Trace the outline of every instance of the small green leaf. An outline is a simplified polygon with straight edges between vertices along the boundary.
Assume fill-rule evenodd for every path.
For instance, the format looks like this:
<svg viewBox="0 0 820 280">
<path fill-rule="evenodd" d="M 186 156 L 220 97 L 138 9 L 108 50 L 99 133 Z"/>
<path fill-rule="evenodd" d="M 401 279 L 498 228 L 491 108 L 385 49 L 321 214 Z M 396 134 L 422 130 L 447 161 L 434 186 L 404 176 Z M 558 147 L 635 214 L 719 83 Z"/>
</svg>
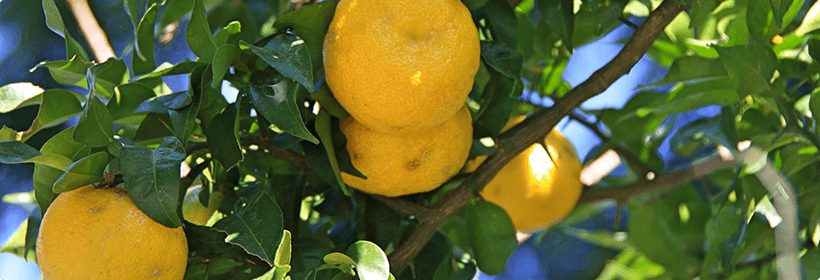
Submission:
<svg viewBox="0 0 820 280">
<path fill-rule="evenodd" d="M 274 261 L 275 266 L 283 266 L 290 265 L 291 259 L 291 253 L 292 249 L 291 244 L 291 234 L 289 230 L 284 230 L 283 235 L 275 256 Z"/>
<path fill-rule="evenodd" d="M 144 146 L 152 144 L 157 144 L 163 140 L 166 137 L 175 135 L 174 129 L 171 125 L 171 120 L 168 114 L 150 113 L 143 118 L 136 131 L 131 139 L 136 145 Z"/>
<path fill-rule="evenodd" d="M 40 151 L 43 155 L 58 155 L 66 157 L 71 162 L 78 160 L 88 155 L 92 148 L 82 143 L 75 142 L 72 138 L 72 129 L 66 129 L 58 133 L 44 143 Z M 34 163 L 33 184 L 36 198 L 42 214 L 44 213 L 56 195 L 52 190 L 54 184 L 58 178 L 62 176 L 64 170 L 59 169 L 44 164 Z"/>
<path fill-rule="evenodd" d="M 308 95 L 300 89 L 298 83 L 281 75 L 258 71 L 252 72 L 250 83 L 250 92 L 254 106 L 258 112 L 265 117 L 268 121 L 284 131 L 289 133 L 295 136 L 309 141 L 315 144 L 320 142 L 308 130 L 305 125 L 299 108 Z"/>
<path fill-rule="evenodd" d="M 509 1 L 505 0 L 489 0 L 484 7 L 489 22 L 489 26 L 493 36 L 493 40 L 496 41 L 502 42 L 508 46 L 514 48 L 518 45 L 518 22 L 514 10 Z"/>
<path fill-rule="evenodd" d="M 474 258 L 479 269 L 486 274 L 491 275 L 496 275 L 504 272 L 508 259 L 518 245 L 516 237 L 516 230 L 511 220 L 505 211 L 497 205 L 483 201 L 473 200 L 467 206 L 467 224 L 470 236 L 470 243 L 474 253 Z"/>
<path fill-rule="evenodd" d="M 332 123 L 331 116 L 326 112 L 328 111 L 322 109 L 317 116 L 315 123 L 315 129 L 323 146 L 327 152 L 327 155 L 337 183 L 341 188 L 343 192 L 346 196 L 351 196 L 342 178 L 340 170 L 332 140 L 331 127 Z"/>
<path fill-rule="evenodd" d="M 238 140 L 238 129 L 237 108 L 238 104 L 227 106 L 223 112 L 216 116 L 204 131 L 208 141 L 208 145 L 213 155 L 225 169 L 229 169 L 245 159 L 244 158 L 240 144 Z"/>
<path fill-rule="evenodd" d="M 31 252 L 35 251 L 37 237 L 38 237 L 40 225 L 42 220 L 42 213 L 38 213 L 36 210 L 28 214 L 25 241 L 25 254 L 27 255 Z M 43 212 L 46 210 L 42 210 Z"/>
<path fill-rule="evenodd" d="M 134 110 L 144 101 L 148 99 L 156 96 L 153 90 L 144 85 L 137 83 L 129 83 L 118 86 L 115 90 L 115 93 L 105 106 L 110 113 L 112 121 L 116 121 L 133 115 Z"/>
<path fill-rule="evenodd" d="M 281 74 L 300 83 L 307 89 L 312 92 L 314 90 L 313 79 L 313 70 L 309 52 L 303 39 L 295 35 L 286 33 L 280 33 L 275 35 L 265 46 L 259 47 L 243 42 L 253 52 Z"/>
<path fill-rule="evenodd" d="M 507 77 L 514 79 L 520 79 L 520 73 L 523 61 L 521 54 L 503 43 L 495 41 L 483 41 L 481 44 L 481 57 L 486 64 Z"/>
<path fill-rule="evenodd" d="M 212 87 L 217 88 L 221 88 L 223 77 L 227 73 L 228 69 L 235 61 L 239 59 L 239 49 L 235 46 L 226 44 L 218 48 L 213 60 L 212 68 L 213 72 L 213 78 Z"/>
<path fill-rule="evenodd" d="M 42 4 L 46 19 L 47 26 L 54 32 L 64 38 L 66 43 L 66 59 L 73 58 L 77 56 L 83 61 L 90 61 L 89 57 L 80 44 L 70 36 L 66 29 L 60 12 L 53 0 L 42 0 Z"/>
<path fill-rule="evenodd" d="M 59 61 L 45 61 L 41 62 L 29 71 L 34 71 L 44 67 L 48 69 L 52 77 L 59 83 L 63 85 L 72 85 L 87 88 L 87 84 L 85 80 L 86 76 L 86 69 L 94 64 L 87 62 L 76 55 L 69 60 Z"/>
<path fill-rule="evenodd" d="M 108 154 L 105 152 L 98 152 L 87 156 L 71 164 L 67 169 L 56 181 L 53 186 L 53 193 L 60 193 L 76 189 L 90 184 L 104 181 L 103 173 L 108 162 Z"/>
<path fill-rule="evenodd" d="M 82 114 L 77 124 L 73 129 L 73 136 L 75 141 L 94 147 L 101 147 L 106 145 L 112 140 L 113 132 L 113 123 L 110 114 L 103 103 L 97 98 L 92 95 L 90 99 L 84 106 Z"/>
<path fill-rule="evenodd" d="M 22 136 L 23 141 L 28 139 L 40 130 L 56 126 L 83 112 L 83 108 L 75 93 L 66 90 L 58 89 L 51 89 L 42 92 L 42 101 L 40 105 L 39 112 L 32 125 Z"/>
<path fill-rule="evenodd" d="M 123 146 L 120 151 L 119 159 L 124 182 L 129 195 L 139 209 L 155 221 L 168 227 L 175 228 L 182 224 L 176 210 L 179 199 L 180 164 L 186 155 L 185 150 L 177 139 L 173 137 L 167 137 L 156 149 L 151 149 L 133 146 Z"/>
<path fill-rule="evenodd" d="M 238 21 L 232 21 L 227 25 L 219 30 L 214 36 L 215 45 L 221 47 L 226 44 L 235 45 L 239 42 L 237 37 L 241 32 L 241 23 Z"/>
<path fill-rule="evenodd" d="M 153 71 L 156 67 L 156 63 L 154 57 L 154 52 L 153 48 L 154 40 L 154 29 L 159 7 L 157 4 L 153 4 L 148 8 L 136 27 L 135 25 L 135 48 L 132 57 L 132 63 L 133 74 L 138 76 Z"/>
<path fill-rule="evenodd" d="M 275 21 L 273 27 L 278 30 L 290 29 L 296 35 L 304 40 L 312 63 L 313 80 L 316 80 L 323 71 L 322 62 L 323 64 L 322 56 L 324 37 L 328 30 L 333 17 L 336 6 L 336 1 L 325 1 L 310 5 L 305 6 L 295 11 L 287 13 Z"/>
<path fill-rule="evenodd" d="M 786 15 L 791 5 L 794 0 L 770 0 L 771 9 L 773 12 L 775 24 L 779 27 L 783 26 L 785 13 Z"/>
<path fill-rule="evenodd" d="M 197 123 L 196 119 L 201 107 L 202 100 L 205 91 L 210 90 L 210 81 L 212 73 L 209 66 L 195 68 L 190 75 L 189 84 L 189 88 L 187 92 L 187 96 L 193 96 L 191 103 L 177 109 L 169 109 L 168 112 L 176 136 L 184 147 L 186 145 L 189 135 L 194 129 Z"/>
<path fill-rule="evenodd" d="M 342 253 L 337 252 L 333 252 L 328 254 L 323 257 L 323 261 L 328 264 L 337 265 L 347 264 L 351 265 L 355 265 L 356 263 L 355 261 L 348 256 Z"/>
<path fill-rule="evenodd" d="M 21 82 L 17 83 L 12 83 L 0 87 L 0 113 L 7 113 L 16 109 L 33 105 L 37 105 L 40 104 L 44 90 L 38 86 L 28 82 Z"/>
<path fill-rule="evenodd" d="M 388 279 L 389 275 L 389 263 L 386 255 L 379 246 L 369 241 L 362 240 L 354 243 L 347 249 L 347 254 L 355 263 L 359 279 L 366 280 L 377 280 Z"/>
<path fill-rule="evenodd" d="M 143 80 L 163 76 L 186 74 L 190 73 L 193 69 L 197 67 L 206 65 L 206 63 L 194 61 L 187 61 L 176 64 L 172 64 L 165 62 L 160 65 L 155 69 L 149 73 L 142 76 L 138 78 L 139 81 Z"/>
<path fill-rule="evenodd" d="M 175 92 L 171 94 L 153 97 L 142 101 L 133 111 L 133 113 L 151 112 L 156 113 L 165 113 L 169 110 L 178 110 L 189 105 L 193 101 L 192 94 L 188 91 L 182 91 L 178 92 Z"/>
<path fill-rule="evenodd" d="M 484 101 L 480 110 L 475 116 L 474 129 L 476 138 L 489 137 L 498 135 L 506 124 L 510 116 L 515 99 L 510 95 L 518 88 L 524 89 L 520 82 L 516 83 L 517 80 L 494 73 L 484 90 Z"/>
<path fill-rule="evenodd" d="M 24 220 L 17 228 L 0 247 L 0 253 L 11 253 L 23 258 L 27 261 L 35 261 L 34 255 L 29 256 L 28 251 L 25 245 L 26 241 L 26 236 L 28 220 Z"/>
<path fill-rule="evenodd" d="M 116 86 L 126 83 L 129 79 L 127 67 L 122 59 L 112 59 L 107 60 L 105 63 L 95 65 L 88 68 L 86 72 L 86 77 L 87 83 L 86 88 L 91 88 L 92 83 L 93 84 L 97 85 L 90 91 L 95 94 L 100 94 L 109 99 L 114 94 Z"/>
<path fill-rule="evenodd" d="M 21 138 L 22 134 L 4 125 L 3 125 L 1 129 L 0 130 L 0 141 L 13 140 L 21 140 Z"/>
<path fill-rule="evenodd" d="M 301 142 L 301 147 L 304 152 L 306 160 L 313 170 L 324 180 L 335 186 L 338 184 L 333 168 L 331 167 L 329 158 L 323 144 L 315 144 L 307 142 Z M 331 128 L 331 134 L 333 138 L 332 142 L 334 147 L 337 162 L 341 171 L 365 179 L 367 178 L 354 167 L 351 161 L 350 156 L 346 148 L 347 139 L 341 131 L 338 119 L 332 119 Z M 315 129 L 315 125 L 310 127 Z"/>
<path fill-rule="evenodd" d="M 311 99 L 312 99 L 320 104 L 322 109 L 326 110 L 333 116 L 339 118 L 344 118 L 350 116 L 348 112 L 343 108 L 333 96 L 329 88 L 325 83 L 317 91 L 311 94 Z"/>
<path fill-rule="evenodd" d="M 690 274 L 687 270 L 687 262 L 684 253 L 684 243 L 680 238 L 673 230 L 667 221 L 658 212 L 657 208 L 653 205 L 646 205 L 634 210 L 630 209 L 633 214 L 629 223 L 630 232 L 628 239 L 638 250 L 644 253 L 653 261 L 663 266 L 679 279 L 689 279 Z"/>
<path fill-rule="evenodd" d="M 275 263 L 276 252 L 283 235 L 283 221 L 282 212 L 275 200 L 271 195 L 264 191 L 260 190 L 249 202 L 234 215 L 228 216 L 218 221 L 213 227 L 217 230 L 228 234 L 227 242 L 241 246 L 248 253 L 257 256 L 271 266 Z"/>
<path fill-rule="evenodd" d="M 186 28 L 185 38 L 188 45 L 192 52 L 205 62 L 211 62 L 217 50 L 217 47 L 212 37 L 212 33 L 209 27 L 205 8 L 202 0 L 194 0 L 191 18 Z"/>
<path fill-rule="evenodd" d="M 68 157 L 62 155 L 56 154 L 43 154 L 38 156 L 31 158 L 25 161 L 25 163 L 33 163 L 55 168 L 63 171 L 67 170 L 69 166 L 73 163 Z"/>
<path fill-rule="evenodd" d="M 174 1 L 165 1 L 165 13 L 164 13 L 158 30 L 163 30 L 169 25 L 173 23 L 178 22 L 186 15 L 191 12 L 194 4 L 194 0 L 176 0 Z"/>
<path fill-rule="evenodd" d="M 7 141 L 0 141 L 0 163 L 9 164 L 16 164 L 23 163 L 30 159 L 41 155 L 40 152 L 25 143 L 13 140 L 9 140 Z"/>
<path fill-rule="evenodd" d="M 815 88 L 811 95 L 811 98 L 809 102 L 809 107 L 812 113 L 812 115 L 815 120 L 820 119 L 820 87 L 816 88 Z"/>
<path fill-rule="evenodd" d="M 815 2 L 805 15 L 801 23 L 794 32 L 796 35 L 801 37 L 818 29 L 820 29 L 820 3 Z"/>
<path fill-rule="evenodd" d="M 712 59 L 696 56 L 683 56 L 674 60 L 669 70 L 663 79 L 648 86 L 655 86 L 704 79 L 715 79 L 728 76 L 728 75 L 720 60 Z"/>
</svg>

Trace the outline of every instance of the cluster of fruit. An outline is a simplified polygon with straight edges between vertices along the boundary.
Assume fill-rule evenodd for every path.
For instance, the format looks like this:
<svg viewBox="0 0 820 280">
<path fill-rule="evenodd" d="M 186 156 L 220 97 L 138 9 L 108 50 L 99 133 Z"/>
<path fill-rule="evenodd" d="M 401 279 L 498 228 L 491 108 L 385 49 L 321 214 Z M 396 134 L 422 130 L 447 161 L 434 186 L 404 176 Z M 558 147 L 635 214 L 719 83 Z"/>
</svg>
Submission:
<svg viewBox="0 0 820 280">
<path fill-rule="evenodd" d="M 324 63 L 327 83 L 336 99 L 351 116 L 341 121 L 341 129 L 347 138 L 347 148 L 354 166 L 368 178 L 364 179 L 345 173 L 341 174 L 345 183 L 364 192 L 392 197 L 429 191 L 434 189 L 456 174 L 467 160 L 472 141 L 472 118 L 465 104 L 480 64 L 480 40 L 469 10 L 459 0 L 404 1 L 344 0 L 339 3 L 324 42 Z"/>
</svg>

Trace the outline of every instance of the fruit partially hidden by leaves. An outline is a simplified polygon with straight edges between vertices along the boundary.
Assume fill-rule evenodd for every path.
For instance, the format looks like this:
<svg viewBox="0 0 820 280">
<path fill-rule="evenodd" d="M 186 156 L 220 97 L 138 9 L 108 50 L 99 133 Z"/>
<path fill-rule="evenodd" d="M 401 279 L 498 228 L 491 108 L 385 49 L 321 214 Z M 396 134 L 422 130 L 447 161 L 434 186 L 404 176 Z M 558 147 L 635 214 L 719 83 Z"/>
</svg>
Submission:
<svg viewBox="0 0 820 280">
<path fill-rule="evenodd" d="M 582 165 L 573 146 L 559 131 L 554 129 L 544 140 L 544 147 L 540 144 L 533 144 L 505 165 L 492 180 L 480 193 L 485 200 L 496 204 L 503 208 L 509 215 L 518 231 L 532 231 L 542 229 L 559 221 L 574 208 L 581 194 L 583 186 L 580 180 Z M 481 156 L 466 166 L 467 171 L 473 171 L 487 156 Z M 524 120 L 524 116 L 511 120 L 507 128 Z"/>
<path fill-rule="evenodd" d="M 368 179 L 364 179 L 342 172 L 344 182 L 357 189 L 370 193 L 393 197 L 433 190 L 457 173 L 464 164 L 468 156 L 472 141 L 472 125 L 470 113 L 465 106 L 454 116 L 443 123 L 427 130 L 407 135 L 394 135 L 377 132 L 366 127 L 352 118 L 342 120 L 341 129 L 347 138 L 347 147 L 352 163 Z"/>
<path fill-rule="evenodd" d="M 188 188 L 183 201 L 182 210 L 184 219 L 194 224 L 204 226 L 208 224 L 208 222 L 221 204 L 222 200 L 224 199 L 224 195 L 220 192 L 214 192 L 210 193 L 208 206 L 207 207 L 200 202 L 199 197 L 203 185 L 199 184 Z"/>
<path fill-rule="evenodd" d="M 187 239 L 182 227 L 169 228 L 156 222 L 139 210 L 123 188 L 96 188 L 92 186 L 87 186 L 60 194 L 51 204 L 43 217 L 36 244 L 36 255 L 44 277 L 51 279 L 87 279 L 183 279 L 186 269 L 188 253 Z"/>
<path fill-rule="evenodd" d="M 376 131 L 393 134 L 430 128 L 452 117 L 463 105 L 471 88 L 480 63 L 480 44 L 477 31 L 469 10 L 459 0 L 439 0 L 417 1 L 400 0 L 388 1 L 366 0 L 344 0 L 339 2 L 324 41 L 324 63 L 327 83 L 339 103 L 359 122 Z"/>
</svg>

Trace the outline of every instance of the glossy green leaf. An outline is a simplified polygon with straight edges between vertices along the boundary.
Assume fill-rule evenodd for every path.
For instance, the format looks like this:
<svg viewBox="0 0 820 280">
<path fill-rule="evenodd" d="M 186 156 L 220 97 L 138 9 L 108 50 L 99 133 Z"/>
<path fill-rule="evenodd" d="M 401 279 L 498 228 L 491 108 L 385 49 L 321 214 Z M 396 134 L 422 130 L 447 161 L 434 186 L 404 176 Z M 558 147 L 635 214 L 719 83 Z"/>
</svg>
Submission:
<svg viewBox="0 0 820 280">
<path fill-rule="evenodd" d="M 390 269 L 387 257 L 386 255 L 379 246 L 369 241 L 362 240 L 354 243 L 348 247 L 346 254 L 355 262 L 357 275 L 361 280 L 380 280 L 388 278 Z"/>
<path fill-rule="evenodd" d="M 351 265 L 355 265 L 356 263 L 355 261 L 348 256 L 342 253 L 337 252 L 333 252 L 328 254 L 323 257 L 323 261 L 328 264 L 337 265 L 347 264 Z"/>
<path fill-rule="evenodd" d="M 283 235 L 275 256 L 274 261 L 274 266 L 283 266 L 290 265 L 291 261 L 291 254 L 292 250 L 291 239 L 291 234 L 289 230 L 284 230 Z"/>
<path fill-rule="evenodd" d="M 26 140 L 39 131 L 43 129 L 53 127 L 59 125 L 77 115 L 82 113 L 83 109 L 76 95 L 72 92 L 60 89 L 51 89 L 43 92 L 43 96 L 38 115 L 33 122 L 31 127 L 23 134 L 23 140 Z"/>
<path fill-rule="evenodd" d="M 216 46 L 222 47 L 223 45 L 228 44 L 236 46 L 238 43 L 238 36 L 241 32 L 241 25 L 239 21 L 234 21 L 219 30 L 214 36 L 214 41 Z"/>
<path fill-rule="evenodd" d="M 154 40 L 154 29 L 159 8 L 158 4 L 152 4 L 147 10 L 135 28 L 136 32 L 135 47 L 131 62 L 134 75 L 141 75 L 150 72 L 156 68 L 156 63 L 154 57 L 154 52 L 153 48 Z"/>
<path fill-rule="evenodd" d="M 31 158 L 25 161 L 25 163 L 32 163 L 39 164 L 50 167 L 65 171 L 73 162 L 68 157 L 58 154 L 41 154 L 41 155 Z"/>
<path fill-rule="evenodd" d="M 44 67 L 48 69 L 52 77 L 59 83 L 63 85 L 72 85 L 87 88 L 86 77 L 86 69 L 93 65 L 92 63 L 86 62 L 81 58 L 77 57 L 74 57 L 69 60 L 61 61 L 45 61 L 41 62 L 31 70 L 32 72 L 36 70 Z"/>
<path fill-rule="evenodd" d="M 280 129 L 295 136 L 309 141 L 318 145 L 319 141 L 308 130 L 305 125 L 299 108 L 308 95 L 299 88 L 299 84 L 295 81 L 281 75 L 258 71 L 251 74 L 250 87 L 250 93 L 255 109 L 271 123 L 275 125 Z"/>
<path fill-rule="evenodd" d="M 661 80 L 652 84 L 651 86 L 663 85 L 681 82 L 685 82 L 694 80 L 709 79 L 715 79 L 728 76 L 727 72 L 723 67 L 723 65 L 720 60 L 710 59 L 702 57 L 690 56 L 683 56 L 675 59 L 665 77 Z"/>
<path fill-rule="evenodd" d="M 486 274 L 491 275 L 496 275 L 504 272 L 508 260 L 519 243 L 516 238 L 516 230 L 511 220 L 505 211 L 497 205 L 482 201 L 474 200 L 467 204 L 467 224 L 470 236 L 470 243 L 474 253 L 474 258 L 479 269 Z"/>
<path fill-rule="evenodd" d="M 73 130 L 69 128 L 55 135 L 43 144 L 39 152 L 44 155 L 49 155 L 53 154 L 66 157 L 71 162 L 79 160 L 90 153 L 91 147 L 74 141 L 72 135 Z M 44 213 L 56 195 L 52 190 L 54 184 L 65 171 L 44 164 L 34 163 L 33 183 L 35 194 L 41 213 Z"/>
<path fill-rule="evenodd" d="M 504 44 L 496 41 L 485 41 L 481 43 L 481 57 L 486 64 L 507 77 L 514 79 L 518 79 L 520 75 L 523 59 L 520 53 Z"/>
<path fill-rule="evenodd" d="M 186 74 L 190 73 L 193 69 L 197 67 L 206 65 L 206 63 L 194 61 L 186 61 L 176 64 L 172 64 L 165 62 L 160 65 L 155 69 L 149 73 L 138 78 L 138 80 L 143 80 L 163 76 L 177 75 L 182 74 Z"/>
<path fill-rule="evenodd" d="M 194 96 L 191 102 L 187 105 L 178 109 L 168 110 L 169 117 L 173 126 L 175 135 L 180 141 L 183 146 L 187 145 L 187 141 L 190 133 L 195 129 L 197 122 L 196 118 L 201 106 L 203 94 L 202 92 L 206 90 L 206 87 L 210 87 L 210 77 L 211 71 L 206 67 L 197 67 L 191 74 L 188 95 Z"/>
<path fill-rule="evenodd" d="M 157 95 L 151 89 L 144 85 L 137 83 L 128 83 L 116 87 L 114 94 L 106 105 L 106 107 L 110 114 L 112 120 L 115 121 L 132 116 L 133 116 L 135 109 L 144 101 Z"/>
<path fill-rule="evenodd" d="M 815 89 L 811 94 L 811 98 L 809 102 L 809 107 L 812 113 L 812 116 L 816 119 L 820 119 L 820 88 L 815 88 Z"/>
<path fill-rule="evenodd" d="M 336 1 L 324 1 L 310 5 L 305 6 L 295 11 L 287 13 L 275 21 L 273 27 L 278 30 L 290 29 L 295 35 L 304 40 L 309 53 L 312 64 L 313 80 L 316 80 L 323 71 L 323 58 L 322 54 L 324 38 L 329 28 L 330 23 L 333 17 L 336 6 Z"/>
<path fill-rule="evenodd" d="M 573 10 L 574 6 L 573 0 L 557 0 L 553 1 L 537 1 L 538 8 L 546 22 L 552 31 L 553 32 L 557 33 L 569 50 L 572 51 L 574 47 L 572 41 L 572 36 L 574 32 L 574 27 L 575 23 Z"/>
<path fill-rule="evenodd" d="M 502 42 L 512 48 L 516 48 L 518 41 L 518 22 L 514 10 L 509 1 L 501 0 L 490 0 L 485 3 L 484 9 L 487 15 L 489 25 L 494 41 Z"/>
<path fill-rule="evenodd" d="M 40 152 L 25 143 L 13 140 L 9 140 L 7 141 L 0 141 L 0 163 L 9 164 L 16 164 L 23 163 L 30 159 L 41 155 Z"/>
<path fill-rule="evenodd" d="M 238 139 L 238 124 L 236 104 L 227 106 L 223 112 L 216 116 L 205 130 L 205 134 L 208 139 L 208 145 L 213 155 L 225 169 L 229 169 L 245 159 Z"/>
<path fill-rule="evenodd" d="M 148 112 L 161 113 L 165 113 L 169 110 L 178 110 L 189 105 L 193 101 L 192 94 L 188 91 L 182 91 L 178 92 L 175 92 L 171 94 L 153 97 L 143 101 L 131 112 L 135 113 Z"/>
<path fill-rule="evenodd" d="M 777 58 L 772 50 L 767 46 L 761 43 L 757 43 L 746 46 L 739 46 L 727 48 L 716 47 L 717 52 L 721 55 L 719 59 L 722 63 L 730 78 L 733 85 L 740 96 L 765 94 L 770 87 L 769 82 L 774 73 L 777 63 Z"/>
<path fill-rule="evenodd" d="M 68 33 L 61 15 L 54 1 L 55 0 L 42 0 L 42 4 L 46 19 L 47 27 L 65 39 L 66 45 L 66 59 L 73 59 L 75 56 L 80 58 L 83 61 L 90 61 L 89 57 L 85 51 L 79 43 L 71 37 L 72 36 Z"/>
<path fill-rule="evenodd" d="M 83 111 L 77 124 L 73 129 L 73 139 L 78 142 L 94 147 L 101 147 L 106 145 L 112 141 L 113 131 L 113 123 L 110 114 L 103 103 L 97 98 L 92 96 L 89 102 L 85 104 Z"/>
<path fill-rule="evenodd" d="M 211 62 L 217 50 L 209 25 L 204 5 L 202 0 L 194 0 L 191 18 L 186 28 L 185 35 L 187 44 L 193 53 L 198 56 L 200 60 L 207 62 Z"/>
<path fill-rule="evenodd" d="M 218 221 L 213 227 L 218 230 L 228 234 L 227 242 L 241 246 L 248 253 L 254 255 L 267 262 L 267 265 L 272 266 L 275 262 L 276 253 L 283 234 L 283 221 L 282 212 L 275 200 L 271 195 L 264 191 L 260 190 L 234 215 L 228 216 Z"/>
<path fill-rule="evenodd" d="M 506 124 L 510 116 L 515 99 L 512 97 L 512 93 L 518 89 L 515 88 L 523 89 L 522 85 L 514 79 L 494 73 L 490 81 L 484 89 L 484 100 L 481 108 L 475 117 L 474 128 L 474 135 L 478 138 L 498 135 Z"/>
<path fill-rule="evenodd" d="M 122 59 L 112 59 L 107 60 L 105 63 L 95 65 L 88 68 L 86 72 L 86 78 L 88 82 L 86 88 L 91 88 L 91 84 L 97 84 L 93 91 L 96 94 L 100 94 L 109 99 L 114 94 L 116 86 L 126 83 L 129 79 L 127 67 Z"/>
<path fill-rule="evenodd" d="M 729 241 L 739 230 L 739 228 L 744 221 L 743 217 L 734 211 L 725 209 L 716 214 L 706 225 L 705 234 L 708 246 L 706 254 L 701 271 L 702 275 L 708 274 L 713 268 L 714 263 L 722 260 L 727 261 L 731 259 L 731 253 L 725 254 L 721 245 L 725 245 L 724 242 Z M 731 242 L 735 244 L 737 244 L 740 242 Z"/>
<path fill-rule="evenodd" d="M 213 60 L 212 68 L 213 72 L 213 76 L 212 87 L 217 88 L 221 88 L 223 77 L 227 73 L 228 69 L 233 63 L 239 59 L 239 49 L 235 46 L 226 44 L 218 48 Z"/>
<path fill-rule="evenodd" d="M 16 131 L 4 125 L 0 129 L 0 141 L 13 140 L 21 140 L 22 133 Z"/>
<path fill-rule="evenodd" d="M 280 33 L 275 35 L 265 46 L 259 47 L 243 42 L 253 52 L 282 75 L 301 83 L 307 90 L 312 92 L 314 90 L 313 81 L 313 70 L 309 52 L 303 39 L 295 35 L 286 33 Z"/>
<path fill-rule="evenodd" d="M 105 152 L 98 152 L 87 156 L 71 164 L 63 174 L 54 182 L 53 189 L 53 193 L 60 193 L 76 189 L 90 184 L 104 181 L 103 173 L 108 162 L 108 154 Z"/>
<path fill-rule="evenodd" d="M 771 4 L 771 9 L 773 12 L 775 24 L 779 27 L 783 26 L 785 14 L 788 12 L 789 8 L 794 0 L 772 0 L 768 2 Z M 788 24 L 788 22 L 785 23 Z"/>
<path fill-rule="evenodd" d="M 151 149 L 133 146 L 123 146 L 120 151 L 119 160 L 124 182 L 129 195 L 140 210 L 155 221 L 168 227 L 176 228 L 182 224 L 177 213 L 177 205 L 179 198 L 180 163 L 186 156 L 185 150 L 177 139 L 173 137 L 166 137 L 156 149 Z"/>
<path fill-rule="evenodd" d="M 317 91 L 311 94 L 311 99 L 317 102 L 321 105 L 321 108 L 326 110 L 331 115 L 338 118 L 342 118 L 349 117 L 349 114 L 333 96 L 329 88 L 325 83 Z"/>
<path fill-rule="evenodd" d="M 630 220 L 630 232 L 628 239 L 638 250 L 644 253 L 653 261 L 663 266 L 678 278 L 688 278 L 689 272 L 687 272 L 687 261 L 683 249 L 684 244 L 680 239 L 681 237 L 677 236 L 665 219 L 657 213 L 656 207 L 648 206 L 643 206 L 636 210 L 632 210 L 633 215 Z"/>
<path fill-rule="evenodd" d="M 801 37 L 818 29 L 820 29 L 820 3 L 815 2 L 805 15 L 801 23 L 794 32 L 797 36 L 801 36 Z"/>
<path fill-rule="evenodd" d="M 0 87 L 0 113 L 7 113 L 16 109 L 33 105 L 39 105 L 42 99 L 43 89 L 28 82 L 20 82 L 18 83 L 12 83 Z"/>
</svg>

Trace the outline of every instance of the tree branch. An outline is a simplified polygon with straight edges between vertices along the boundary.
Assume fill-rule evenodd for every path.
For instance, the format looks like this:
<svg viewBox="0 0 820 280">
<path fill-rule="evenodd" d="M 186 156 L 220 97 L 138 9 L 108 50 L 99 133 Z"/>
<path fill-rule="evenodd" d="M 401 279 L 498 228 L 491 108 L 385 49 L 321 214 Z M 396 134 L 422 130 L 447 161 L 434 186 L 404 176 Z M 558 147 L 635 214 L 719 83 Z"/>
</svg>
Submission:
<svg viewBox="0 0 820 280">
<path fill-rule="evenodd" d="M 78 23 L 81 32 L 84 36 L 87 42 L 91 48 L 98 62 L 101 63 L 106 61 L 110 58 L 116 57 L 113 50 L 110 45 L 106 35 L 100 26 L 90 8 L 86 0 L 65 0 Z"/>
<path fill-rule="evenodd" d="M 472 199 L 477 196 L 475 192 L 480 191 L 498 172 L 504 165 L 530 145 L 541 142 L 549 131 L 564 117 L 587 100 L 601 93 L 619 78 L 627 73 L 641 58 L 664 29 L 686 6 L 671 0 L 666 0 L 652 13 L 636 31 L 630 40 L 613 60 L 597 71 L 592 76 L 559 99 L 552 108 L 541 110 L 498 137 L 496 154 L 490 157 L 458 187 L 433 206 L 439 213 L 428 220 L 422 220 L 419 225 L 402 245 L 389 256 L 391 270 L 395 276 L 404 270 L 446 218 Z"/>
</svg>

